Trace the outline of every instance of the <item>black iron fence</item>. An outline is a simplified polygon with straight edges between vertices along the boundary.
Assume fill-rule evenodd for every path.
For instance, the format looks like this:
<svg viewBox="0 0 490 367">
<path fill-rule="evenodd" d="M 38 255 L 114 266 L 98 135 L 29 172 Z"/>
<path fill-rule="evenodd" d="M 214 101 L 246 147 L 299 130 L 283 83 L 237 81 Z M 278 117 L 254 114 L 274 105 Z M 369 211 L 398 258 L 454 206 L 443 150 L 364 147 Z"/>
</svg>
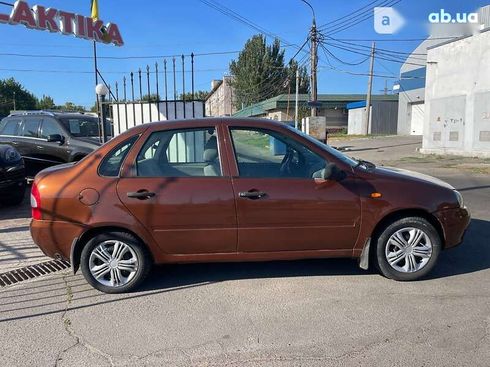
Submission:
<svg viewBox="0 0 490 367">
<path fill-rule="evenodd" d="M 148 64 L 144 70 L 140 68 L 135 72 L 131 72 L 120 81 L 116 81 L 113 87 L 106 82 L 99 72 L 100 77 L 109 89 L 108 100 L 102 104 L 108 109 L 108 116 L 112 119 L 114 136 L 119 134 L 132 127 L 144 123 L 156 121 L 204 117 L 205 112 L 204 101 L 195 98 L 194 67 L 195 56 L 192 52 L 190 55 L 181 55 L 179 61 L 177 57 L 173 57 L 169 60 L 164 59 L 162 64 L 156 62 L 151 68 Z M 190 80 L 191 90 L 186 94 L 186 74 L 190 74 Z M 177 74 L 181 74 L 181 92 L 178 96 L 177 85 Z M 190 61 L 190 70 L 186 72 L 186 63 Z M 180 71 L 177 70 L 177 61 L 181 64 Z"/>
</svg>

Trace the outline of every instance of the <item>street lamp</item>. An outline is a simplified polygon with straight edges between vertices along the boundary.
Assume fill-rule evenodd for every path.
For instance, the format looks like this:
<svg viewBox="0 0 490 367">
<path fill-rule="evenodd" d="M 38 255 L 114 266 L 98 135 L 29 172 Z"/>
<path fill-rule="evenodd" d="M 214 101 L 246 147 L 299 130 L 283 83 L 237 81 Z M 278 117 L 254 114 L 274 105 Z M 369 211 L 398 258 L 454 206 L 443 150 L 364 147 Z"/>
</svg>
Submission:
<svg viewBox="0 0 490 367">
<path fill-rule="evenodd" d="M 104 101 L 105 103 L 105 97 L 108 95 L 109 91 L 105 84 L 100 83 L 95 87 L 95 91 L 97 95 L 98 99 L 99 108 L 100 114 L 99 118 L 100 128 L 100 139 L 103 144 L 107 141 L 106 128 L 106 117 Z"/>
</svg>

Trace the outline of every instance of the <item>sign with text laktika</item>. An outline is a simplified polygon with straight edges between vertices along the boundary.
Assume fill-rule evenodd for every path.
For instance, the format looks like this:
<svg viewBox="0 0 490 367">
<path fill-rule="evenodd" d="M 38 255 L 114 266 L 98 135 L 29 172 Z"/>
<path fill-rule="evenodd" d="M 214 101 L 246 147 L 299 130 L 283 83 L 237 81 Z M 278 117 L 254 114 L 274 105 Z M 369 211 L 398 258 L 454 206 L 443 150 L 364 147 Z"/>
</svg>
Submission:
<svg viewBox="0 0 490 367">
<path fill-rule="evenodd" d="M 123 46 L 123 41 L 117 24 L 111 23 L 104 24 L 101 20 L 95 20 L 90 17 L 52 8 L 47 8 L 40 5 L 36 5 L 31 8 L 27 2 L 23 1 L 16 1 L 10 15 L 0 13 L 0 23 L 4 23 L 14 25 L 22 24 L 28 28 L 40 30 L 45 30 L 56 33 L 61 33 L 67 35 L 73 35 L 77 37 L 105 43 L 111 43 L 117 46 Z"/>
</svg>

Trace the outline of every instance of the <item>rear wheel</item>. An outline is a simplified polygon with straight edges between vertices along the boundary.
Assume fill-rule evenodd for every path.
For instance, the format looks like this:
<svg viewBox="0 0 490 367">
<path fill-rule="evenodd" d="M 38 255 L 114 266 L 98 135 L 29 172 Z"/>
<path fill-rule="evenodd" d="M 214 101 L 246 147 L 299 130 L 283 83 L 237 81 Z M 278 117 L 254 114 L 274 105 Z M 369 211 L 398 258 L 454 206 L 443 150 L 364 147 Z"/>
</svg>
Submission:
<svg viewBox="0 0 490 367">
<path fill-rule="evenodd" d="M 94 288 L 106 293 L 121 293 L 131 291 L 140 285 L 149 273 L 151 266 L 151 258 L 146 248 L 142 245 L 140 241 L 130 234 L 122 232 L 107 232 L 109 233 L 100 234 L 88 241 L 82 251 L 81 258 L 81 268 L 85 278 Z"/>
<path fill-rule="evenodd" d="M 419 217 L 406 217 L 398 220 L 387 226 L 377 239 L 376 248 L 375 261 L 378 268 L 383 275 L 389 278 L 402 281 L 416 280 L 428 274 L 435 265 L 441 249 L 441 240 L 437 231 L 426 219 Z"/>
</svg>

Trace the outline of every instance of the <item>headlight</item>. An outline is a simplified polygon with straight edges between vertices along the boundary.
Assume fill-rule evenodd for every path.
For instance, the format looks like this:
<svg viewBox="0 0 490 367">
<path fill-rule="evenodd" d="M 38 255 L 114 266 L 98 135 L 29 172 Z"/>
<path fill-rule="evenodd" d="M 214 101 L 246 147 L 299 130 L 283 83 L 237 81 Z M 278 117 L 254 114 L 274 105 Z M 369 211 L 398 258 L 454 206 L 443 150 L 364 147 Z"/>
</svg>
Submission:
<svg viewBox="0 0 490 367">
<path fill-rule="evenodd" d="M 22 157 L 21 156 L 14 148 L 10 147 L 6 149 L 4 153 L 4 158 L 7 163 L 12 163 L 20 161 Z"/>
<path fill-rule="evenodd" d="M 463 207 L 464 206 L 464 202 L 462 194 L 456 190 L 454 190 L 454 192 L 456 195 L 456 197 L 460 207 Z"/>
</svg>

